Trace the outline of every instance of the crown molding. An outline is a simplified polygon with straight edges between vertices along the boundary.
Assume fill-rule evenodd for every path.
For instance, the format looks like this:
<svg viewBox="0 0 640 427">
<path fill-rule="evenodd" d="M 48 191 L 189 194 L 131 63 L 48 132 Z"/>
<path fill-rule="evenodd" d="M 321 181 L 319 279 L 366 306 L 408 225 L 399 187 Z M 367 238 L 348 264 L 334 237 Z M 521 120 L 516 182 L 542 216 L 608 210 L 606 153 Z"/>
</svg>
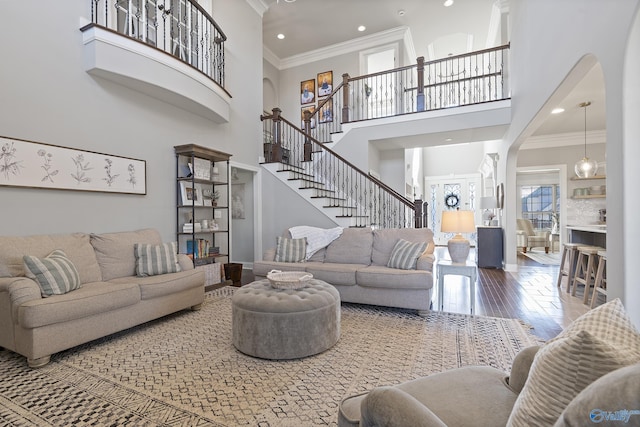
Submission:
<svg viewBox="0 0 640 427">
<path fill-rule="evenodd" d="M 585 143 L 585 133 L 581 131 L 579 132 L 572 132 L 559 134 L 534 136 L 527 139 L 520 148 L 522 150 L 534 149 L 555 148 L 559 147 L 581 145 Z M 587 144 L 593 144 L 606 143 L 606 130 L 588 131 L 586 140 Z"/>
<path fill-rule="evenodd" d="M 341 55 L 375 47 L 383 44 L 405 39 L 410 37 L 410 32 L 408 36 L 409 27 L 403 26 L 370 35 L 357 38 L 318 49 L 302 53 L 278 60 L 278 65 L 271 59 L 267 59 L 280 70 L 282 70 L 303 65 L 313 62 L 330 58 Z M 413 51 L 415 57 L 415 51 L 412 46 Z"/>
<path fill-rule="evenodd" d="M 261 19 L 269 7 L 269 5 L 263 0 L 246 0 L 246 2 L 260 15 Z"/>
<path fill-rule="evenodd" d="M 263 59 L 267 60 L 270 63 L 276 68 L 280 70 L 280 65 L 281 61 L 280 60 L 275 53 L 274 53 L 269 49 L 268 49 L 266 45 L 263 45 Z"/>
</svg>

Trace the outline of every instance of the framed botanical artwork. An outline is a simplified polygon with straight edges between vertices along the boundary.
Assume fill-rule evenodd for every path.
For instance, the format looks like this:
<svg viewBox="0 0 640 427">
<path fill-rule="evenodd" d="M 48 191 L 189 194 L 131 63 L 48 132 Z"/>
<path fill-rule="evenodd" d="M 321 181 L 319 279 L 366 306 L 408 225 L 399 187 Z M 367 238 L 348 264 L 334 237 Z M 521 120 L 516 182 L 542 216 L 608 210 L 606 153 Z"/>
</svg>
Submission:
<svg viewBox="0 0 640 427">
<path fill-rule="evenodd" d="M 307 80 L 301 82 L 300 86 L 300 90 L 301 104 L 309 104 L 314 102 L 315 98 L 315 79 L 311 79 Z"/>
<path fill-rule="evenodd" d="M 333 75 L 332 71 L 325 71 L 327 72 L 317 73 L 317 87 L 318 97 L 324 97 L 330 95 L 333 89 Z"/>
<path fill-rule="evenodd" d="M 133 194 L 146 195 L 146 162 L 142 160 L 31 141 L 5 137 L 0 137 L 0 186 L 24 187 Z"/>
<path fill-rule="evenodd" d="M 305 106 L 301 107 L 301 129 L 305 129 L 304 112 L 308 109 L 312 115 L 314 113 L 316 108 L 315 105 L 307 105 L 309 106 Z M 310 124 L 312 129 L 315 128 L 316 123 L 316 119 L 317 118 L 313 117 L 311 118 L 311 122 Z"/>
<path fill-rule="evenodd" d="M 317 116 L 318 116 L 318 123 L 322 123 L 331 122 L 333 121 L 333 101 L 329 101 L 327 102 L 321 106 Z"/>
<path fill-rule="evenodd" d="M 201 192 L 198 187 L 193 187 L 191 181 L 180 181 L 181 199 L 181 205 L 187 205 L 202 206 L 203 204 L 202 200 L 203 200 Z"/>
</svg>

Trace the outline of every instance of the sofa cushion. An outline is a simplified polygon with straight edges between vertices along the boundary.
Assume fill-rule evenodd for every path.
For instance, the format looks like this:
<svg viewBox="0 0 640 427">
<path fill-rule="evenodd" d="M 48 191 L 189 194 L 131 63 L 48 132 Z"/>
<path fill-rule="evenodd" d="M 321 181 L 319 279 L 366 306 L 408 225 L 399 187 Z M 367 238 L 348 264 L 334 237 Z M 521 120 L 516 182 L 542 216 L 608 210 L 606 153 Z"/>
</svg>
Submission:
<svg viewBox="0 0 640 427">
<path fill-rule="evenodd" d="M 306 238 L 287 238 L 278 236 L 276 242 L 276 248 L 275 261 L 282 262 L 301 262 L 305 260 L 307 243 Z"/>
<path fill-rule="evenodd" d="M 102 280 L 106 281 L 119 277 L 134 276 L 136 273 L 136 259 L 134 253 L 134 246 L 136 243 L 155 244 L 161 244 L 162 240 L 160 235 L 156 229 L 143 229 L 135 231 L 98 234 L 91 234 L 90 242 L 94 250 L 98 265 L 102 272 Z"/>
<path fill-rule="evenodd" d="M 0 236 L 0 274 L 4 277 L 14 277 L 25 276 L 23 256 L 28 255 L 43 258 L 56 249 L 62 250 L 75 266 L 78 271 L 81 283 L 100 281 L 102 276 L 95 254 L 91 245 L 89 233 L 74 233 L 70 234 L 21 236 Z"/>
<path fill-rule="evenodd" d="M 637 363 L 608 373 L 591 384 L 582 391 L 572 400 L 556 422 L 553 427 L 578 427 L 601 424 L 608 425 L 640 425 L 640 363 Z M 633 409 L 636 413 L 630 413 Z"/>
<path fill-rule="evenodd" d="M 202 287 L 204 292 L 204 286 L 205 282 L 204 271 L 199 269 L 190 270 L 153 276 L 141 277 L 133 276 L 113 279 L 108 283 L 120 284 L 135 283 L 140 289 L 140 298 L 142 301 L 173 294 L 193 288 Z"/>
<path fill-rule="evenodd" d="M 387 266 L 391 268 L 407 270 L 416 269 L 417 260 L 427 248 L 427 242 L 417 242 L 413 243 L 400 238 L 391 253 Z"/>
<path fill-rule="evenodd" d="M 99 282 L 91 282 L 85 284 L 75 291 L 62 295 L 57 295 L 44 299 L 27 301 L 18 308 L 18 323 L 24 328 L 35 328 L 47 325 L 65 322 L 111 311 L 136 304 L 140 301 L 140 289 L 135 283 L 114 284 Z"/>
<path fill-rule="evenodd" d="M 620 299 L 615 299 L 582 315 L 555 338 L 544 344 L 535 356 L 529 376 L 517 401 L 509 420 L 509 426 L 551 426 L 574 398 L 590 384 L 602 376 L 616 369 L 636 363 L 640 360 L 640 335 L 625 312 Z"/>
<path fill-rule="evenodd" d="M 371 263 L 375 265 L 387 266 L 389 260 L 394 247 L 400 238 L 409 242 L 426 242 L 428 244 L 433 242 L 433 234 L 431 230 L 426 228 L 403 228 L 401 229 L 375 229 L 373 232 L 373 243 L 372 248 Z M 428 249 L 433 250 L 433 245 L 428 245 Z"/>
<path fill-rule="evenodd" d="M 373 239 L 373 235 L 370 228 L 345 228 L 341 236 L 335 240 L 327 247 L 324 262 L 329 263 L 362 264 L 367 265 L 371 264 L 371 254 Z"/>
<path fill-rule="evenodd" d="M 171 242 L 158 245 L 152 245 L 141 243 L 134 244 L 134 252 L 136 259 L 136 275 L 142 277 L 151 276 L 169 273 L 173 273 L 181 271 L 180 265 L 178 264 L 176 242 Z"/>
<path fill-rule="evenodd" d="M 33 256 L 25 255 L 23 259 L 26 275 L 37 282 L 41 290 L 42 297 L 64 294 L 80 287 L 80 278 L 77 269 L 62 250 L 55 250 L 44 258 L 40 258 Z"/>
<path fill-rule="evenodd" d="M 402 270 L 375 265 L 371 265 L 357 270 L 356 275 L 356 280 L 358 285 L 364 287 L 404 289 L 430 289 L 433 285 L 433 278 L 431 272 L 420 270 Z"/>
<path fill-rule="evenodd" d="M 343 285 L 347 286 L 356 285 L 356 271 L 367 266 L 363 264 L 324 263 L 309 263 L 306 267 L 306 271 L 312 274 L 315 279 L 321 280 L 333 285 Z"/>
</svg>

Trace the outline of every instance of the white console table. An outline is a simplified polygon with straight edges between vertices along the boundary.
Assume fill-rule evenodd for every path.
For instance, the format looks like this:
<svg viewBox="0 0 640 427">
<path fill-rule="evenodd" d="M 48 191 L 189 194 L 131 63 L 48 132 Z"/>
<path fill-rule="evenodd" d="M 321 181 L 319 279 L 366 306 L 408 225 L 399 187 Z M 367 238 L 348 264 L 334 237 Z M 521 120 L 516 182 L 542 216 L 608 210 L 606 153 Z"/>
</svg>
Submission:
<svg viewBox="0 0 640 427">
<path fill-rule="evenodd" d="M 477 278 L 477 265 L 472 261 L 467 261 L 464 263 L 455 263 L 449 260 L 438 260 L 436 264 L 438 283 L 438 304 L 439 310 L 443 310 L 444 277 L 446 275 L 459 275 L 468 277 L 470 282 L 470 299 L 471 313 L 473 314 L 475 306 L 475 286 Z"/>
</svg>

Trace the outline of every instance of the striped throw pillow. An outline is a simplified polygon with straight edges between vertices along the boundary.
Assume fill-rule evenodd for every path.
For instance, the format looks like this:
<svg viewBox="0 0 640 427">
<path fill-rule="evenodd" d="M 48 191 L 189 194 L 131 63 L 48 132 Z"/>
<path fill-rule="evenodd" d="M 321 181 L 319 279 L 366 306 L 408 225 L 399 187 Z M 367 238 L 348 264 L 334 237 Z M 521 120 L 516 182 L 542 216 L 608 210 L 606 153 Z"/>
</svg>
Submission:
<svg viewBox="0 0 640 427">
<path fill-rule="evenodd" d="M 617 369 L 637 363 L 640 358 L 640 334 L 634 326 L 618 298 L 582 315 L 556 337 L 544 344 L 536 354 L 530 369 L 527 381 L 516 401 L 508 422 L 508 427 L 531 426 L 552 426 L 572 400 L 584 389 L 599 378 Z M 585 412 L 585 420 L 589 419 L 589 414 Z"/>
<path fill-rule="evenodd" d="M 417 260 L 427 248 L 427 242 L 420 242 L 414 243 L 403 239 L 399 239 L 391 253 L 390 259 L 387 264 L 388 267 L 392 268 L 408 270 L 412 269 L 416 269 Z"/>
<path fill-rule="evenodd" d="M 306 254 L 307 240 L 306 238 L 292 239 L 279 236 L 277 238 L 275 261 L 280 262 L 301 262 L 305 260 Z"/>
<path fill-rule="evenodd" d="M 181 271 L 177 257 L 177 247 L 175 242 L 161 244 L 134 244 L 134 252 L 136 260 L 136 276 L 143 277 L 177 272 Z"/>
<path fill-rule="evenodd" d="M 41 295 L 45 297 L 64 294 L 80 287 L 80 276 L 75 266 L 62 250 L 53 250 L 45 259 L 27 255 L 23 256 L 23 260 L 26 276 L 36 281 L 41 289 Z"/>
</svg>

